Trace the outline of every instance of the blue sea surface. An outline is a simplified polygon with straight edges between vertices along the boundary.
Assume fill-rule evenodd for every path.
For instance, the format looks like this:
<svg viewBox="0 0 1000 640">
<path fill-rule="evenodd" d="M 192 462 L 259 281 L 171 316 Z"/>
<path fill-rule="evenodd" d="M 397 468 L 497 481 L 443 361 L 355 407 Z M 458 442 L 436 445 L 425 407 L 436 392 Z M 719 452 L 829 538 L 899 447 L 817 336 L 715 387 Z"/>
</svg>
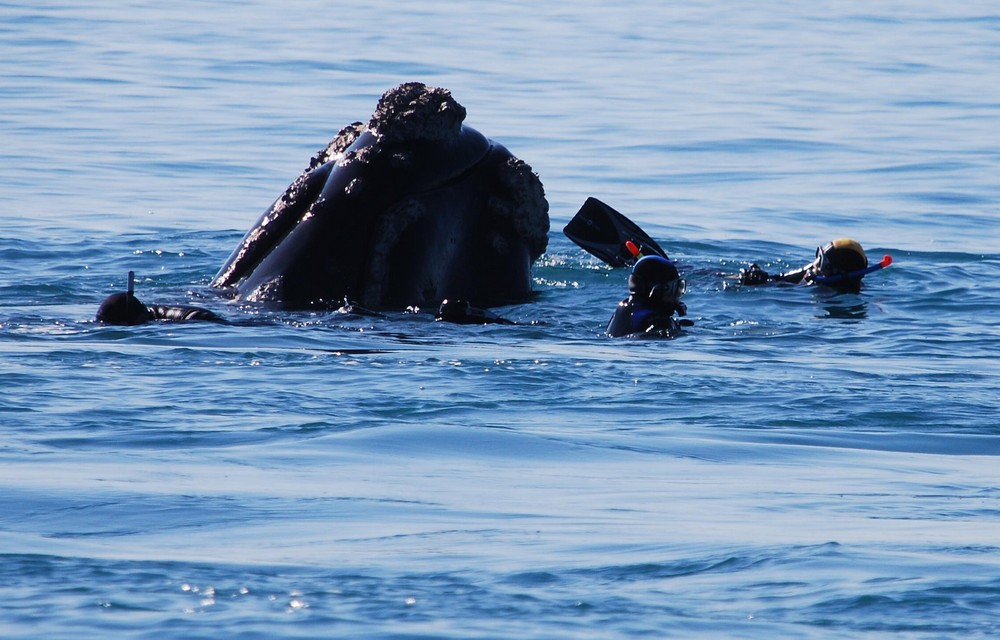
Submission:
<svg viewBox="0 0 1000 640">
<path fill-rule="evenodd" d="M 1000 634 L 1000 8 L 995 2 L 686 2 L 345 2 L 33 0 L 0 6 L 0 638 L 871 638 L 986 638 Z M 436 324 L 428 314 L 389 313 L 386 318 L 240 307 L 214 294 L 207 284 L 253 222 L 345 124 L 368 118 L 383 91 L 408 80 L 447 88 L 468 111 L 467 122 L 529 163 L 544 183 L 552 224 L 548 249 L 534 267 L 535 301 L 497 309 L 516 326 Z M 574 246 L 560 231 L 588 196 L 597 196 L 642 225 L 681 265 L 693 327 L 674 340 L 613 340 L 602 334 L 627 278 Z M 740 287 L 726 277 L 753 261 L 774 272 L 808 263 L 818 246 L 842 235 L 859 239 L 873 260 L 890 253 L 894 265 L 869 276 L 858 295 L 805 287 Z M 109 327 L 93 322 L 99 302 L 124 286 L 130 269 L 144 302 L 204 305 L 234 322 Z"/>
</svg>

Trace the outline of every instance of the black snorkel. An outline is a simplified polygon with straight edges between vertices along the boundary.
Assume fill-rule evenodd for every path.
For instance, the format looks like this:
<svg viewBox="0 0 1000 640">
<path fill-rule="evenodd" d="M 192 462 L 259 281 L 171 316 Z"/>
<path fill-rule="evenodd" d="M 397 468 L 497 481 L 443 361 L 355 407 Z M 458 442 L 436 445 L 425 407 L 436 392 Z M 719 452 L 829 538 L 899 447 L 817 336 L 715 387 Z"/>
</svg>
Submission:
<svg viewBox="0 0 1000 640">
<path fill-rule="evenodd" d="M 130 307 L 132 300 L 136 300 L 134 296 L 134 271 L 129 269 L 127 276 L 127 291 L 125 299 L 125 316 L 130 318 Z"/>
</svg>

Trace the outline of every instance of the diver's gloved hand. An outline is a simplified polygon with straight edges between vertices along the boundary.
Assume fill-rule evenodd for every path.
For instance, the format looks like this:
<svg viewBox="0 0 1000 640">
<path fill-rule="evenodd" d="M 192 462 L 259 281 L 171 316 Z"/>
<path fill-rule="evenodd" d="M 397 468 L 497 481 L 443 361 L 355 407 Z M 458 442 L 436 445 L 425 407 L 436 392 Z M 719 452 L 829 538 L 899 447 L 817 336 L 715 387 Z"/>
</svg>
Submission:
<svg viewBox="0 0 1000 640">
<path fill-rule="evenodd" d="M 452 300 L 444 299 L 441 304 L 435 319 L 439 321 L 445 321 L 460 324 L 514 324 L 514 322 L 501 317 L 487 310 L 474 307 L 467 301 L 461 300 Z"/>
<path fill-rule="evenodd" d="M 769 278 L 769 274 L 761 269 L 755 262 L 747 269 L 741 269 L 739 273 L 739 279 L 741 284 L 748 285 L 752 285 L 763 284 L 767 282 Z"/>
</svg>

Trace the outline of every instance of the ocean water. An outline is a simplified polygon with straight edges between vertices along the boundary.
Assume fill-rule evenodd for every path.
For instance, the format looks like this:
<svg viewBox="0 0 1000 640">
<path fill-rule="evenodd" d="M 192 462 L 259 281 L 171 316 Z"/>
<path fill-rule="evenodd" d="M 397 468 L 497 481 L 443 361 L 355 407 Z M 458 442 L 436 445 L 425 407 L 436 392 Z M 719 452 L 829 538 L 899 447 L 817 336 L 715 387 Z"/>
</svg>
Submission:
<svg viewBox="0 0 1000 640">
<path fill-rule="evenodd" d="M 1000 9 L 995 2 L 595 2 L 192 2 L 0 1 L 0 638 L 636 638 L 975 638 L 1000 634 Z M 383 91 L 408 80 L 448 88 L 468 110 L 467 123 L 504 144 L 539 172 L 551 207 L 550 247 L 534 269 L 536 300 L 498 310 L 518 325 L 473 327 L 436 324 L 425 314 L 390 314 L 385 318 L 239 308 L 213 295 L 206 286 L 246 230 L 344 124 L 368 118 Z M 675 340 L 611 340 L 601 332 L 625 286 L 626 272 L 605 267 L 564 238 L 560 230 L 589 195 L 604 200 L 646 228 L 682 266 L 693 327 Z M 799 287 L 740 288 L 724 277 L 753 260 L 773 271 L 807 262 L 818 245 L 845 234 L 896 263 L 870 276 L 857 296 Z M 131 269 L 143 301 L 207 305 L 234 323 L 104 327 L 92 321 L 100 300 L 123 287 Z"/>
</svg>

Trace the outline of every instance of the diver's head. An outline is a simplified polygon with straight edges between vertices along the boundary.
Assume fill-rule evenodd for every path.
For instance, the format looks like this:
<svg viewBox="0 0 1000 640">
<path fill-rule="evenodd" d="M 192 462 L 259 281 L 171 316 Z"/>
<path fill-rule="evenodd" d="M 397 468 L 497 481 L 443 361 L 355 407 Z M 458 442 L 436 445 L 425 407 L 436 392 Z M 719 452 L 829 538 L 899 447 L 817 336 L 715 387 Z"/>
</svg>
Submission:
<svg viewBox="0 0 1000 640">
<path fill-rule="evenodd" d="M 685 305 L 679 301 L 686 291 L 686 285 L 672 262 L 662 257 L 653 255 L 641 258 L 634 265 L 628 281 L 629 291 L 633 299 L 638 301 L 649 307 L 671 313 L 676 310 L 681 316 L 686 312 Z"/>
<path fill-rule="evenodd" d="M 830 285 L 840 289 L 858 289 L 865 270 L 868 266 L 868 259 L 862 246 L 855 240 L 848 238 L 839 238 L 824 246 L 817 248 L 816 258 L 812 266 L 813 274 L 817 282 Z"/>
<path fill-rule="evenodd" d="M 96 320 L 104 324 L 129 326 L 141 324 L 153 320 L 154 316 L 147 306 L 140 301 L 131 293 L 122 292 L 110 295 L 101 304 L 96 315 Z"/>
</svg>

